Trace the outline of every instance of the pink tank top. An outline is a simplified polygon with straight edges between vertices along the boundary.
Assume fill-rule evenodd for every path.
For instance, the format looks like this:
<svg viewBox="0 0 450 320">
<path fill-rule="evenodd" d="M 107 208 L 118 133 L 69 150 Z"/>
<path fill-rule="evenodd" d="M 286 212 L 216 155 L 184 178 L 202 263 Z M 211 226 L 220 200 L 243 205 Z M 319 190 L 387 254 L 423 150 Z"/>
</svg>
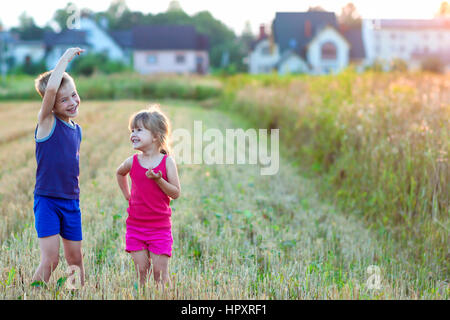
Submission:
<svg viewBox="0 0 450 320">
<path fill-rule="evenodd" d="M 137 154 L 135 154 L 130 172 L 131 182 L 131 195 L 127 211 L 129 215 L 126 222 L 129 225 L 144 227 L 171 227 L 171 216 L 170 199 L 154 181 L 148 178 L 145 174 L 148 169 L 141 166 L 138 159 Z M 159 165 L 152 170 L 155 172 L 161 171 L 163 180 L 164 178 L 167 182 L 166 161 L 167 155 L 164 156 Z"/>
</svg>

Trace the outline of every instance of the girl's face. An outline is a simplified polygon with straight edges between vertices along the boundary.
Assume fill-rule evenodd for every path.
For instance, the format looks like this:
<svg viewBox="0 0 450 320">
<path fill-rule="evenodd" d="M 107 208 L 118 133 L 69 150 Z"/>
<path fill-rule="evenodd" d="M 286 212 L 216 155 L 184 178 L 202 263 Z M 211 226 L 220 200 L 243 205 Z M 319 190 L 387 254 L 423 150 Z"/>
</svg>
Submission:
<svg viewBox="0 0 450 320">
<path fill-rule="evenodd" d="M 57 91 L 55 103 L 53 111 L 59 118 L 68 122 L 71 118 L 75 118 L 78 114 L 78 108 L 80 103 L 80 99 L 77 92 L 74 84 L 70 81 L 59 88 L 58 93 Z"/>
<path fill-rule="evenodd" d="M 147 150 L 152 147 L 153 144 L 156 143 L 156 138 L 152 133 L 151 131 L 147 129 L 140 123 L 138 123 L 136 127 L 132 128 L 131 134 L 130 135 L 130 139 L 132 143 L 134 149 L 142 151 Z"/>
</svg>

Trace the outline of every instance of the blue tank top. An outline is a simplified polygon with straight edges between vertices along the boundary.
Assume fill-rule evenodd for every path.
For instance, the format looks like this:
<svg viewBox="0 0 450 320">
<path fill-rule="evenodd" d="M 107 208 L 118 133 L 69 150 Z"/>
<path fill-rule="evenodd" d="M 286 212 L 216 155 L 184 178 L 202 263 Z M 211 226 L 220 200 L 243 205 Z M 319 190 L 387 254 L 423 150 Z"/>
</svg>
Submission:
<svg viewBox="0 0 450 320">
<path fill-rule="evenodd" d="M 47 137 L 40 139 L 36 139 L 37 126 L 35 132 L 36 151 L 35 151 L 37 164 L 36 181 L 34 193 L 40 195 L 68 199 L 79 199 L 79 155 L 80 145 L 82 138 L 81 128 L 77 123 L 70 124 L 54 116 L 53 126 L 51 132 Z"/>
</svg>

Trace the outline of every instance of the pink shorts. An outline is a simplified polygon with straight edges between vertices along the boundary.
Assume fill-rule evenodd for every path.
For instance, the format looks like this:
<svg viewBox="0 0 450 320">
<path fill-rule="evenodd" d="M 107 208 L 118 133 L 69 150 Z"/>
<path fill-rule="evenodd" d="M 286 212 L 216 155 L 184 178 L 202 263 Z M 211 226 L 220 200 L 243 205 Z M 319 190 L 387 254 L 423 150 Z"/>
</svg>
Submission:
<svg viewBox="0 0 450 320">
<path fill-rule="evenodd" d="M 173 239 L 172 234 L 171 227 L 158 228 L 154 228 L 142 227 L 131 226 L 127 224 L 126 229 L 126 252 L 136 251 L 147 250 L 154 254 L 161 255 L 163 254 L 171 257 L 172 253 L 172 249 Z"/>
</svg>

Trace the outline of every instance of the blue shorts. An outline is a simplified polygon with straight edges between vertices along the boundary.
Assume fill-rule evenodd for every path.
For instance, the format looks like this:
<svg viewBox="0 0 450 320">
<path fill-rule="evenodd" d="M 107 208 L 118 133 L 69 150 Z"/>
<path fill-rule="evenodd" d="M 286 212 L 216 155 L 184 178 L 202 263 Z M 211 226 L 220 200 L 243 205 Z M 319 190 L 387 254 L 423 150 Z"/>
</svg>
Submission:
<svg viewBox="0 0 450 320">
<path fill-rule="evenodd" d="M 65 239 L 73 241 L 82 241 L 82 235 L 81 212 L 79 206 L 79 200 L 64 199 L 38 195 L 34 195 L 34 205 L 35 227 L 39 238 L 41 238 L 59 234 Z"/>
</svg>

